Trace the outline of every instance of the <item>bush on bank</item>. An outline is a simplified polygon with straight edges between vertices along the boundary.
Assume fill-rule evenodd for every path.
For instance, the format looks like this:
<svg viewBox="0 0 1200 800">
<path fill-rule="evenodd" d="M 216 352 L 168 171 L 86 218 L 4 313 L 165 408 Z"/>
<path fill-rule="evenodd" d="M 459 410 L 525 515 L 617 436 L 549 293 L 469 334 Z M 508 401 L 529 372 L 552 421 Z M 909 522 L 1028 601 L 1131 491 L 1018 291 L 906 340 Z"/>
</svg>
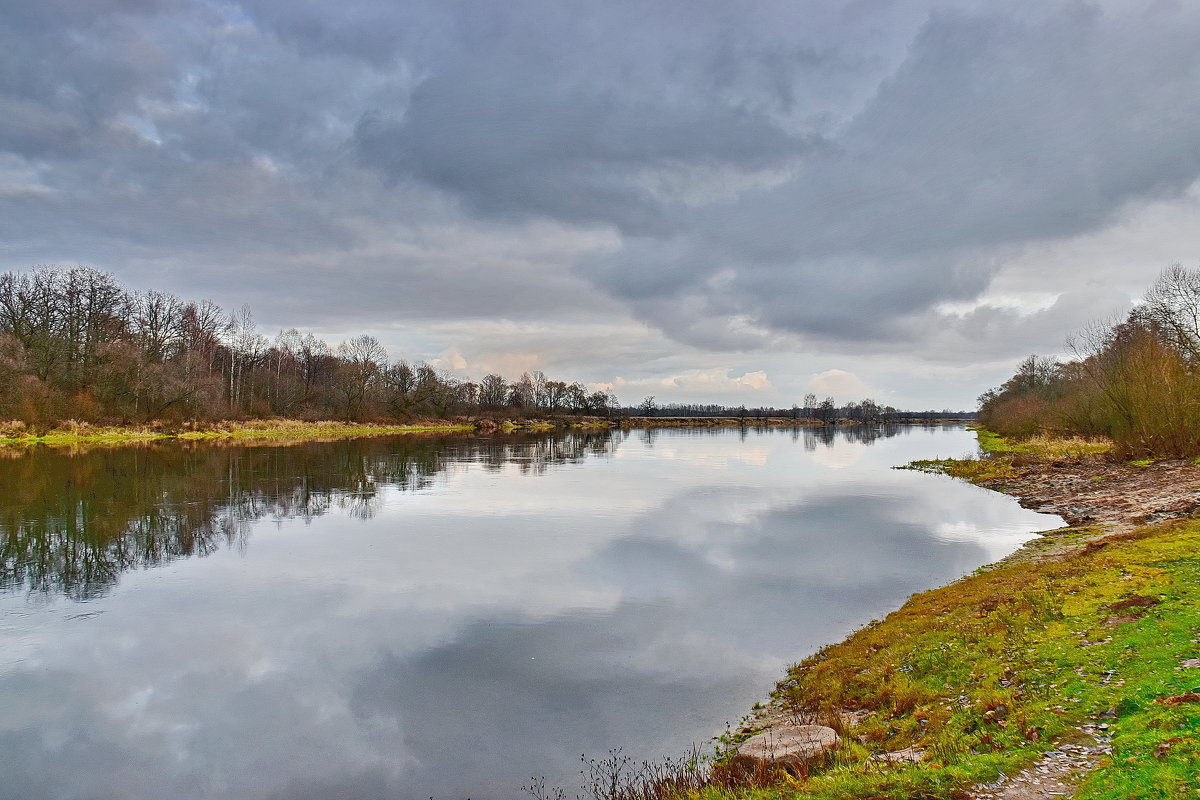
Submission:
<svg viewBox="0 0 1200 800">
<path fill-rule="evenodd" d="M 1103 437 L 1111 440 L 1119 457 L 1192 457 L 1200 454 L 1200 271 L 1176 266 L 1165 271 L 1147 293 L 1145 301 L 1120 322 L 1110 325 L 1096 324 L 1070 341 L 1075 358 L 1065 362 L 1030 355 L 1006 383 L 980 396 L 979 423 L 1005 436 L 1021 438 L 1047 433 L 1088 438 Z"/>
</svg>

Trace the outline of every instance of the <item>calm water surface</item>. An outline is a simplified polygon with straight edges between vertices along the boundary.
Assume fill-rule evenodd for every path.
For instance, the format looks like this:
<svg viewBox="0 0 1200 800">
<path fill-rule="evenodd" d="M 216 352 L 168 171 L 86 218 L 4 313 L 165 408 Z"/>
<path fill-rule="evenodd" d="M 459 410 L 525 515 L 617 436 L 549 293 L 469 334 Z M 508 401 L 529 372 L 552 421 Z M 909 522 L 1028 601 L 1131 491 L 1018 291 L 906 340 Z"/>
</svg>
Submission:
<svg viewBox="0 0 1200 800">
<path fill-rule="evenodd" d="M 414 437 L 280 447 L 160 446 L 70 454 L 42 450 L 0 460 L 0 798 L 512 798 L 533 775 L 576 791 L 581 753 L 599 757 L 615 746 L 641 759 L 677 755 L 735 721 L 768 692 L 787 664 L 897 606 L 911 593 L 946 582 L 1011 551 L 1034 531 L 1059 525 L 1059 519 L 1022 510 L 1008 498 L 941 477 L 889 469 L 908 460 L 974 452 L 973 437 L 963 429 L 906 428 L 807 431 L 671 430 L 517 438 Z"/>
</svg>

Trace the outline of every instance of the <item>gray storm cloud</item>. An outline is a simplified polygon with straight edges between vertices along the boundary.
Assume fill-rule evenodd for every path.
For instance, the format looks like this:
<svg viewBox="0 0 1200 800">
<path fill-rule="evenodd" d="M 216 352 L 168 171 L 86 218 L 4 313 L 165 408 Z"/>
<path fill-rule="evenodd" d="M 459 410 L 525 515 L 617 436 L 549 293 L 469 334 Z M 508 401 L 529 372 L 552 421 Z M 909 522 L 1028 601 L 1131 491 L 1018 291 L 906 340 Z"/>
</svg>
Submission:
<svg viewBox="0 0 1200 800">
<path fill-rule="evenodd" d="M 922 344 L 942 329 L 986 349 L 1024 326 L 1022 315 L 998 308 L 951 320 L 938 307 L 983 297 L 1008 257 L 1033 247 L 1106 230 L 1146 203 L 1181 199 L 1200 175 L 1199 10 L 1183 4 L 934 2 L 887 4 L 666 2 L 662 3 L 321 2 L 153 0 L 5 2 L 0 42 L 0 235 L 5 269 L 63 260 L 96 264 L 135 284 L 252 303 L 262 316 L 285 324 L 378 327 L 400 318 L 433 320 L 631 318 L 701 352 L 805 347 L 877 352 Z M 279 293 L 280 276 L 303 292 Z"/>
<path fill-rule="evenodd" d="M 940 301 L 976 296 L 992 277 L 991 248 L 1079 234 L 1108 223 L 1132 203 L 1181 194 L 1200 175 L 1200 99 L 1191 86 L 1199 62 L 1193 46 L 1198 21 L 1171 14 L 1143 17 L 1140 31 L 1088 7 L 1071 7 L 1048 19 L 1025 23 L 954 13 L 933 16 L 914 41 L 907 59 L 856 117 L 831 139 L 831 148 L 804 159 L 792 179 L 764 191 L 748 192 L 736 203 L 691 210 L 676 253 L 664 255 L 660 241 L 633 241 L 595 270 L 602 284 L 630 299 L 645 317 L 670 319 L 681 298 L 698 299 L 709 314 L 741 313 L 768 327 L 838 339 L 885 338 L 897 334 L 905 317 L 927 312 Z M 728 276 L 716 292 L 706 291 L 705 282 L 723 273 Z"/>
</svg>

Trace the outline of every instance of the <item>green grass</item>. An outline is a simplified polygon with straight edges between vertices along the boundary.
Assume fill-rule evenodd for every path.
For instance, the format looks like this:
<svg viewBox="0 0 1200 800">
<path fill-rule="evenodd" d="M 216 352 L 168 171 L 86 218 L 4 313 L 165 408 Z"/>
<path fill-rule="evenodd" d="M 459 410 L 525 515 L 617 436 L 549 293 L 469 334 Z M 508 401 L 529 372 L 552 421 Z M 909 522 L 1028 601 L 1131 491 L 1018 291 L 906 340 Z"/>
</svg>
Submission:
<svg viewBox="0 0 1200 800">
<path fill-rule="evenodd" d="M 53 428 L 43 430 L 27 428 L 22 422 L 8 422 L 0 423 L 0 445 L 25 445 L 29 444 L 70 445 L 84 442 L 105 443 L 138 442 L 169 438 L 169 434 L 146 427 L 95 426 L 85 423 L 66 421 Z"/>
<path fill-rule="evenodd" d="M 803 797 L 829 799 L 956 797 L 971 785 L 1021 770 L 1059 740 L 1078 741 L 1077 726 L 1109 710 L 1114 754 L 1095 771 L 1077 796 L 1086 800 L 1200 797 L 1200 702 L 1169 700 L 1200 686 L 1200 669 L 1179 668 L 1182 660 L 1200 657 L 1200 522 L 1188 521 L 1106 536 L 1093 530 L 1066 530 L 1038 540 L 1008 560 L 949 586 L 913 596 L 900 610 L 796 665 L 777 693 L 785 703 L 839 729 L 846 743 L 831 762 L 805 779 L 790 779 L 770 788 L 739 791 L 708 789 L 687 795 L 710 799 Z M 870 754 L 916 746 L 928 753 L 925 764 L 887 765 L 869 761 Z M 860 723 L 846 723 L 840 711 L 867 711 Z"/>
<path fill-rule="evenodd" d="M 988 453 L 995 453 L 1014 452 L 1013 445 L 1006 439 L 995 433 L 979 427 L 974 427 L 977 439 L 981 450 Z"/>
<path fill-rule="evenodd" d="M 974 482 L 1008 476 L 1014 472 L 1010 460 L 1000 458 L 994 459 L 960 459 L 946 458 L 940 459 L 917 460 L 894 468 L 917 471 L 933 474 L 944 474 Z"/>
<path fill-rule="evenodd" d="M 38 444 L 54 446 L 64 446 L 85 443 L 132 443 L 171 438 L 168 434 L 128 432 L 79 435 L 75 434 L 50 432 L 42 435 L 32 435 L 0 438 L 0 446 L 9 445 L 29 445 Z"/>
</svg>

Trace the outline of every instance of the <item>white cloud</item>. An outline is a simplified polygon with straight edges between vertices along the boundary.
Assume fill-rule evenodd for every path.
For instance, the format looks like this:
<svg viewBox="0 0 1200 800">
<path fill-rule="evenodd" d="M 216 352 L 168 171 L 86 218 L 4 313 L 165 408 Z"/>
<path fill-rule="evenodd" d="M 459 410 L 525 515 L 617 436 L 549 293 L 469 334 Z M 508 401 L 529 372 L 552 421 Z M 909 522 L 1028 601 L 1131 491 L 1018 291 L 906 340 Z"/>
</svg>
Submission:
<svg viewBox="0 0 1200 800">
<path fill-rule="evenodd" d="M 458 372 L 467 371 L 469 364 L 465 357 L 456 348 L 450 348 L 440 357 L 433 362 L 434 366 L 440 367 Z"/>
<path fill-rule="evenodd" d="M 538 353 L 524 352 L 492 353 L 473 364 L 481 374 L 488 373 L 497 373 L 512 380 L 527 372 L 532 372 L 541 368 L 543 363 L 542 357 Z"/>
<path fill-rule="evenodd" d="M 730 396 L 771 391 L 775 388 L 765 372 L 761 370 L 746 372 L 740 375 L 732 375 L 730 369 L 712 369 L 708 370 L 693 370 L 657 380 L 658 388 L 682 391 L 685 396 Z M 651 379 L 643 382 L 646 387 L 651 388 L 655 382 Z"/>
<path fill-rule="evenodd" d="M 866 384 L 854 373 L 842 369 L 834 368 L 811 376 L 806 385 L 806 389 L 822 397 L 831 395 L 839 403 L 858 400 L 869 396 L 869 390 Z"/>
</svg>

